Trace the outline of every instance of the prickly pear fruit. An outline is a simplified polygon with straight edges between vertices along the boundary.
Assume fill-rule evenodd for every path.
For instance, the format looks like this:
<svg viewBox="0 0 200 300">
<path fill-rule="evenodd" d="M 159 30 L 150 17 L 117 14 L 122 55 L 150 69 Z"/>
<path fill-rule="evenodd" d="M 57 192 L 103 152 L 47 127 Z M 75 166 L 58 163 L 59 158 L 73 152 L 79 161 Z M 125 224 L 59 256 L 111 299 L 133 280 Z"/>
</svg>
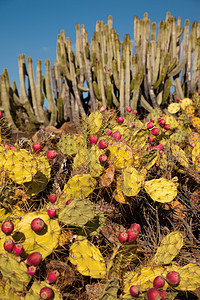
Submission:
<svg viewBox="0 0 200 300">
<path fill-rule="evenodd" d="M 15 145 L 11 145 L 9 149 L 12 150 L 16 149 L 16 146 Z"/>
<path fill-rule="evenodd" d="M 30 254 L 24 262 L 29 265 L 39 265 L 41 263 L 42 259 L 42 255 L 38 252 L 34 252 Z"/>
<path fill-rule="evenodd" d="M 121 124 L 124 122 L 124 118 L 120 117 L 117 119 L 117 121 L 120 125 Z"/>
<path fill-rule="evenodd" d="M 99 141 L 98 145 L 100 149 L 104 149 L 108 147 L 108 144 L 106 140 L 103 139 Z"/>
<path fill-rule="evenodd" d="M 138 296 L 139 292 L 139 289 L 137 285 L 132 285 L 130 288 L 130 294 L 133 296 Z"/>
<path fill-rule="evenodd" d="M 159 135 L 159 131 L 158 128 L 154 128 L 151 130 L 151 134 L 153 134 L 155 136 Z"/>
<path fill-rule="evenodd" d="M 11 239 L 6 239 L 3 245 L 5 250 L 8 252 L 11 252 L 13 249 L 14 245 L 15 245 L 13 240 Z"/>
<path fill-rule="evenodd" d="M 137 233 L 134 229 L 133 231 L 131 228 L 126 231 L 128 235 L 128 242 L 130 242 L 135 241 L 138 236 L 138 231 Z"/>
<path fill-rule="evenodd" d="M 102 163 L 106 162 L 107 160 L 107 155 L 105 154 L 101 154 L 99 157 L 99 161 Z"/>
<path fill-rule="evenodd" d="M 113 132 L 109 129 L 108 129 L 106 134 L 108 135 L 106 136 L 110 136 L 112 133 Z"/>
<path fill-rule="evenodd" d="M 8 220 L 9 221 L 5 221 L 2 223 L 1 230 L 7 235 L 11 234 L 14 228 L 14 224 L 10 221 Z"/>
<path fill-rule="evenodd" d="M 74 199 L 70 199 L 66 201 L 66 206 L 70 204 L 73 200 Z"/>
<path fill-rule="evenodd" d="M 44 221 L 40 218 L 36 218 L 34 219 L 33 219 L 31 223 L 31 227 L 33 231 L 38 232 L 42 230 L 43 230 L 44 226 Z"/>
<path fill-rule="evenodd" d="M 56 213 L 56 210 L 54 206 L 52 205 L 48 208 L 47 213 L 50 218 L 51 218 L 55 217 Z"/>
<path fill-rule="evenodd" d="M 57 200 L 57 196 L 54 194 L 50 194 L 49 197 L 49 201 L 53 203 Z"/>
<path fill-rule="evenodd" d="M 149 137 L 149 141 L 148 139 L 149 143 L 152 143 L 154 141 L 154 137 Z"/>
<path fill-rule="evenodd" d="M 165 284 L 165 281 L 163 277 L 161 276 L 157 276 L 153 281 L 153 287 L 157 289 L 158 289 L 162 288 Z"/>
<path fill-rule="evenodd" d="M 168 273 L 167 272 L 166 279 L 169 285 L 176 286 L 179 284 L 180 280 L 180 275 L 179 273 L 175 271 L 172 271 Z"/>
<path fill-rule="evenodd" d="M 162 126 L 164 126 L 166 122 L 164 119 L 160 119 L 159 124 Z"/>
<path fill-rule="evenodd" d="M 41 148 L 41 145 L 37 143 L 34 143 L 32 146 L 33 151 L 35 152 L 39 152 Z"/>
<path fill-rule="evenodd" d="M 33 265 L 31 267 L 30 265 L 27 269 L 28 274 L 32 276 L 36 273 L 37 269 L 37 267 Z"/>
<path fill-rule="evenodd" d="M 128 233 L 126 232 L 121 232 L 118 237 L 118 240 L 122 243 L 129 241 L 128 240 Z"/>
<path fill-rule="evenodd" d="M 50 272 L 47 278 L 47 283 L 55 283 L 57 280 L 59 276 L 59 272 L 57 270 L 53 270 L 55 271 Z"/>
<path fill-rule="evenodd" d="M 160 295 L 162 300 L 167 300 L 167 294 L 165 290 L 159 290 Z"/>
<path fill-rule="evenodd" d="M 136 114 L 137 114 L 137 110 L 134 110 L 133 113 Z"/>
<path fill-rule="evenodd" d="M 113 139 L 117 141 L 121 139 L 121 133 L 120 135 L 119 131 L 115 131 L 112 136 Z"/>
<path fill-rule="evenodd" d="M 134 230 L 139 234 L 141 230 L 140 224 L 136 223 L 133 223 L 130 227 L 130 229 Z"/>
<path fill-rule="evenodd" d="M 41 299 L 43 299 L 47 300 L 52 299 L 54 293 L 52 289 L 48 287 L 45 287 L 40 290 L 40 295 Z"/>
<path fill-rule="evenodd" d="M 154 127 L 153 123 L 152 122 L 148 122 L 147 124 L 147 128 L 150 129 Z"/>
<path fill-rule="evenodd" d="M 131 112 L 132 110 L 132 108 L 131 107 L 127 107 L 126 110 L 127 112 Z"/>
<path fill-rule="evenodd" d="M 89 140 L 91 144 L 96 144 L 98 139 L 99 138 L 95 135 L 90 135 Z"/>
<path fill-rule="evenodd" d="M 170 125 L 169 124 L 165 124 L 163 128 L 166 130 L 169 130 L 170 129 Z"/>
<path fill-rule="evenodd" d="M 54 150 L 49 150 L 47 153 L 47 158 L 52 159 L 56 157 L 56 152 L 55 154 Z"/>
<path fill-rule="evenodd" d="M 160 300 L 162 299 L 159 291 L 155 288 L 152 288 L 147 291 L 147 296 L 149 300 Z"/>
<path fill-rule="evenodd" d="M 155 146 L 156 149 L 161 150 L 163 148 L 163 144 L 159 143 Z"/>
<path fill-rule="evenodd" d="M 20 256 L 22 254 L 23 250 L 23 245 L 21 244 L 16 244 L 15 246 L 14 244 L 13 251 L 13 252 L 16 256 Z"/>
<path fill-rule="evenodd" d="M 104 112 L 106 109 L 106 107 L 102 106 L 100 109 L 101 112 Z"/>
</svg>

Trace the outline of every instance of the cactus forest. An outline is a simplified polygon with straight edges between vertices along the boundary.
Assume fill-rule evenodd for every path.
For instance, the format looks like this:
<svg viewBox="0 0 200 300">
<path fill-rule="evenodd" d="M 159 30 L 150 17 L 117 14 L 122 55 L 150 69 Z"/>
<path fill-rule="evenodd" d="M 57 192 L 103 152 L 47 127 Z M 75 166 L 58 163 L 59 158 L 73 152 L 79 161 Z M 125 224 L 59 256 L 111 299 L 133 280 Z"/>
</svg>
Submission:
<svg viewBox="0 0 200 300">
<path fill-rule="evenodd" d="M 10 83 L 8 72 L 5 68 L 0 78 L 0 286 L 0 300 L 66 299 L 95 300 L 167 299 L 196 300 L 200 298 L 200 137 L 200 23 L 186 20 L 182 26 L 180 18 L 176 19 L 167 12 L 166 19 L 157 24 L 150 21 L 146 12 L 142 20 L 134 17 L 134 36 L 126 34 L 122 43 L 112 24 L 112 16 L 108 17 L 107 24 L 97 20 L 95 31 L 89 42 L 84 25 L 76 24 L 76 49 L 72 50 L 70 38 L 66 36 L 63 29 L 57 37 L 56 58 L 53 65 L 46 59 L 44 75 L 41 60 L 37 62 L 36 74 L 33 68 L 32 58 L 20 53 L 18 58 L 20 86 L 18 90 L 16 82 Z"/>
</svg>

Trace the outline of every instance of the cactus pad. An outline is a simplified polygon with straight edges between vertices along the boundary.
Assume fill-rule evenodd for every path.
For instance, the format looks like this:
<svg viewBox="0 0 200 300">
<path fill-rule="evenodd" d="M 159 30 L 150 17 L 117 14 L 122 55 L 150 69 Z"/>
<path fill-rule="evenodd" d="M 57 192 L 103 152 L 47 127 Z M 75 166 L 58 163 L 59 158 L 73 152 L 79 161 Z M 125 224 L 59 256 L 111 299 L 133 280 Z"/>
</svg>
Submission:
<svg viewBox="0 0 200 300">
<path fill-rule="evenodd" d="M 91 113 L 88 118 L 87 121 L 90 134 L 93 134 L 97 133 L 100 129 L 103 121 L 103 116 L 101 112 L 97 111 L 92 113 Z"/>
<path fill-rule="evenodd" d="M 102 166 L 99 160 L 99 156 L 104 153 L 104 151 L 100 149 L 95 145 L 93 146 L 92 146 L 90 150 L 88 155 L 89 165 L 90 173 L 92 177 L 97 177 L 101 175 L 104 169 L 104 166 Z"/>
<path fill-rule="evenodd" d="M 189 167 L 189 164 L 188 159 L 185 153 L 178 145 L 172 144 L 171 147 L 172 154 L 176 159 L 178 162 L 179 163 L 184 167 L 187 168 Z"/>
<path fill-rule="evenodd" d="M 117 298 L 117 294 L 120 286 L 120 282 L 119 278 L 113 277 L 112 279 L 108 281 L 108 282 L 104 287 L 101 297 L 100 296 L 99 300 L 116 300 Z"/>
<path fill-rule="evenodd" d="M 32 300 L 41 299 L 40 296 L 40 290 L 45 287 L 49 287 L 52 288 L 54 293 L 53 300 L 61 300 L 63 299 L 59 292 L 58 292 L 56 288 L 55 288 L 51 285 L 48 284 L 44 281 L 40 281 L 42 282 L 34 282 L 26 295 L 24 299 L 25 300 Z"/>
<path fill-rule="evenodd" d="M 116 179 L 116 189 L 113 193 L 113 196 L 116 201 L 120 203 L 124 203 L 125 205 L 126 201 L 126 200 L 122 191 L 121 184 L 122 180 L 121 175 L 118 175 Z"/>
<path fill-rule="evenodd" d="M 110 161 L 114 163 L 115 168 L 119 169 L 127 167 L 133 164 L 133 157 L 132 153 L 131 148 L 126 145 L 125 143 L 120 142 L 117 142 L 113 143 L 108 146 L 108 150 L 110 151 L 109 160 Z"/>
<path fill-rule="evenodd" d="M 176 114 L 181 108 L 181 104 L 179 103 L 172 103 L 168 105 L 168 112 L 172 114 Z"/>
<path fill-rule="evenodd" d="M 130 166 L 129 166 L 122 171 L 122 181 L 121 186 L 123 193 L 127 196 L 135 196 L 139 193 L 141 185 L 141 180 L 140 176 L 138 172 L 134 167 Z"/>
<path fill-rule="evenodd" d="M 19 300 L 24 300 L 24 296 L 23 298 L 20 297 L 19 299 L 19 294 L 18 296 L 17 292 L 13 291 L 13 290 L 12 286 L 9 285 L 2 282 L 0 282 L 0 299 L 3 300 L 17 300 L 21 299 Z"/>
<path fill-rule="evenodd" d="M 192 151 L 192 161 L 194 165 L 194 167 L 199 173 L 200 171 L 200 142 L 196 143 L 196 144 Z"/>
<path fill-rule="evenodd" d="M 183 110 L 185 110 L 187 106 L 192 105 L 193 105 L 193 101 L 189 98 L 185 98 L 183 99 L 182 99 L 180 103 L 182 111 Z"/>
<path fill-rule="evenodd" d="M 102 187 L 106 187 L 110 186 L 110 185 L 113 181 L 114 180 L 115 168 L 113 163 L 110 163 L 109 167 L 104 171 L 106 172 L 102 174 L 100 178 L 100 186 Z"/>
<path fill-rule="evenodd" d="M 199 288 L 200 288 L 200 266 L 196 264 L 190 263 L 184 266 L 185 267 L 180 268 L 179 274 L 181 279 L 177 289 L 183 291 L 193 291 Z"/>
<path fill-rule="evenodd" d="M 177 188 L 175 184 L 171 181 L 164 178 L 159 178 L 161 179 L 154 179 L 149 181 L 145 181 L 144 186 L 144 187 L 146 191 L 154 201 L 156 201 L 164 203 L 170 202 L 176 197 L 177 193 Z"/>
<path fill-rule="evenodd" d="M 79 150 L 83 148 L 84 144 L 84 140 L 83 136 L 79 135 L 78 136 L 74 135 L 75 136 L 68 135 L 64 135 L 66 136 L 61 137 L 59 141 L 58 146 L 60 150 L 63 154 L 71 155 L 76 154 L 80 151 Z"/>
<path fill-rule="evenodd" d="M 192 116 L 191 121 L 192 126 L 196 128 L 198 132 L 199 130 L 200 132 L 200 118 L 198 117 L 193 117 Z"/>
<path fill-rule="evenodd" d="M 89 276 L 93 278 L 101 278 L 105 277 L 106 273 L 106 267 L 105 262 L 101 253 L 98 248 L 97 248 L 91 243 L 86 239 L 78 241 L 77 241 L 72 244 L 70 248 L 70 252 L 69 259 L 72 264 L 77 266 L 77 270 L 83 275 L 85 276 Z"/>
<path fill-rule="evenodd" d="M 182 234 L 178 231 L 174 231 L 176 232 L 172 232 L 165 237 L 163 239 L 160 246 L 159 246 L 153 259 L 153 263 L 157 264 L 158 265 L 162 265 L 169 264 L 179 252 L 183 245 L 183 239 Z"/>
</svg>

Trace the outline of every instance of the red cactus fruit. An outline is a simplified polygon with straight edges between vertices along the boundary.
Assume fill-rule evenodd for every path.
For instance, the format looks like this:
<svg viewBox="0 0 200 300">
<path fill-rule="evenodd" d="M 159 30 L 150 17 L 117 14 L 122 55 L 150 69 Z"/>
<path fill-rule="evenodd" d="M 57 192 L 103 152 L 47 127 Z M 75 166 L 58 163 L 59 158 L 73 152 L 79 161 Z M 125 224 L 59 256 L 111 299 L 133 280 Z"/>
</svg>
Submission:
<svg viewBox="0 0 200 300">
<path fill-rule="evenodd" d="M 150 136 L 148 141 L 150 142 L 148 143 L 152 143 L 154 141 L 154 137 L 152 137 Z"/>
<path fill-rule="evenodd" d="M 54 293 L 52 289 L 49 287 L 45 287 L 41 289 L 40 292 L 40 298 L 43 299 L 47 300 L 52 299 Z"/>
<path fill-rule="evenodd" d="M 170 129 L 170 125 L 169 124 L 165 124 L 163 128 L 166 130 L 169 130 Z"/>
<path fill-rule="evenodd" d="M 159 291 L 155 288 L 150 288 L 147 292 L 147 294 L 148 300 L 160 300 L 162 299 Z"/>
<path fill-rule="evenodd" d="M 137 114 L 137 110 L 134 110 L 133 113 L 136 114 Z"/>
<path fill-rule="evenodd" d="M 120 140 L 121 138 L 121 133 L 120 135 L 119 131 L 115 131 L 112 136 L 113 139 L 116 140 Z"/>
<path fill-rule="evenodd" d="M 47 283 L 55 283 L 57 280 L 59 276 L 59 272 L 56 270 L 53 271 L 48 274 L 47 281 Z"/>
<path fill-rule="evenodd" d="M 108 144 L 106 140 L 103 139 L 99 141 L 98 145 L 100 149 L 104 149 L 108 147 Z"/>
<path fill-rule="evenodd" d="M 122 243 L 129 241 L 128 240 L 128 233 L 126 232 L 121 232 L 118 236 L 118 240 Z"/>
<path fill-rule="evenodd" d="M 126 110 L 126 111 L 130 113 L 132 110 L 132 108 L 131 107 L 127 107 Z"/>
<path fill-rule="evenodd" d="M 134 230 L 133 230 L 130 228 L 126 231 L 128 235 L 128 242 L 130 242 L 135 241 L 138 236 L 139 233 Z"/>
<path fill-rule="evenodd" d="M 4 221 L 1 226 L 1 230 L 7 235 L 11 234 L 14 229 L 14 224 L 9 220 L 5 221 Z"/>
<path fill-rule="evenodd" d="M 131 127 L 135 127 L 135 123 L 132 121 L 130 124 Z"/>
<path fill-rule="evenodd" d="M 161 113 L 160 116 L 161 117 L 164 115 Z"/>
<path fill-rule="evenodd" d="M 163 149 L 163 144 L 159 143 L 154 147 L 159 150 Z"/>
<path fill-rule="evenodd" d="M 14 145 L 12 145 L 8 148 L 11 150 L 12 150 L 16 149 L 16 146 Z"/>
<path fill-rule="evenodd" d="M 57 200 L 57 196 L 54 194 L 50 194 L 49 197 L 49 201 L 53 203 Z"/>
<path fill-rule="evenodd" d="M 54 206 L 52 205 L 48 208 L 47 213 L 50 218 L 51 218 L 55 217 L 56 213 L 56 210 Z"/>
<path fill-rule="evenodd" d="M 175 271 L 170 271 L 172 272 L 168 272 L 166 276 L 166 279 L 169 285 L 176 286 L 180 283 L 180 275 L 179 273 Z"/>
<path fill-rule="evenodd" d="M 74 199 L 70 199 L 66 201 L 66 206 L 70 204 L 73 200 Z"/>
<path fill-rule="evenodd" d="M 23 245 L 21 244 L 16 244 L 15 246 L 14 244 L 13 251 L 13 252 L 16 256 L 20 256 L 22 254 L 23 250 Z"/>
<path fill-rule="evenodd" d="M 109 136 L 113 133 L 112 132 L 109 128 L 107 131 L 107 136 Z"/>
<path fill-rule="evenodd" d="M 106 107 L 102 106 L 100 109 L 101 112 L 104 112 L 106 109 Z"/>
<path fill-rule="evenodd" d="M 160 295 L 162 300 L 167 300 L 167 294 L 165 290 L 159 290 Z"/>
<path fill-rule="evenodd" d="M 130 288 L 130 294 L 133 296 L 138 296 L 139 294 L 139 289 L 137 285 L 132 285 Z"/>
<path fill-rule="evenodd" d="M 28 267 L 27 270 L 28 274 L 32 276 L 35 275 L 36 271 L 37 271 L 37 267 L 33 265 L 32 265 Z"/>
<path fill-rule="evenodd" d="M 121 124 L 124 122 L 124 118 L 120 117 L 117 119 L 117 121 L 120 125 Z"/>
<path fill-rule="evenodd" d="M 5 250 L 8 252 L 12 252 L 13 248 L 15 244 L 13 240 L 11 239 L 6 239 L 3 245 Z"/>
<path fill-rule="evenodd" d="M 56 152 L 55 154 L 54 150 L 49 150 L 47 153 L 47 158 L 52 159 L 56 157 Z"/>
<path fill-rule="evenodd" d="M 153 117 L 152 119 L 151 117 L 150 122 L 152 122 L 153 124 L 154 120 Z"/>
<path fill-rule="evenodd" d="M 130 230 L 131 228 L 132 230 L 137 232 L 139 234 L 141 230 L 141 228 L 140 224 L 136 223 L 134 223 L 130 226 Z"/>
<path fill-rule="evenodd" d="M 158 289 L 162 288 L 165 284 L 165 281 L 163 277 L 161 276 L 157 276 L 153 281 L 153 287 L 157 289 Z"/>
<path fill-rule="evenodd" d="M 99 138 L 95 135 L 91 135 L 90 137 L 89 135 L 89 140 L 91 144 L 96 144 L 98 139 Z"/>
<path fill-rule="evenodd" d="M 150 129 L 154 127 L 153 123 L 152 122 L 148 122 L 147 124 L 147 128 Z"/>
<path fill-rule="evenodd" d="M 151 134 L 153 134 L 155 136 L 159 135 L 159 131 L 158 128 L 154 128 L 151 130 Z"/>
<path fill-rule="evenodd" d="M 106 162 L 107 160 L 107 155 L 105 154 L 101 154 L 99 157 L 99 161 L 102 163 Z"/>
<path fill-rule="evenodd" d="M 34 143 L 32 146 L 33 151 L 35 152 L 39 152 L 41 149 L 41 145 L 37 143 Z"/>
<path fill-rule="evenodd" d="M 2 117 L 2 112 L 0 112 L 0 120 Z"/>
<path fill-rule="evenodd" d="M 176 101 L 179 102 L 182 100 L 180 98 L 176 98 Z"/>
<path fill-rule="evenodd" d="M 162 126 L 164 126 L 166 122 L 164 119 L 160 119 L 159 124 Z"/>
<path fill-rule="evenodd" d="M 39 265 L 41 263 L 42 259 L 42 255 L 38 252 L 34 252 L 30 254 L 24 262 L 29 265 Z"/>
<path fill-rule="evenodd" d="M 44 221 L 40 218 L 36 218 L 32 220 L 31 225 L 31 229 L 36 232 L 38 232 L 42 230 L 43 230 L 44 226 Z"/>
</svg>

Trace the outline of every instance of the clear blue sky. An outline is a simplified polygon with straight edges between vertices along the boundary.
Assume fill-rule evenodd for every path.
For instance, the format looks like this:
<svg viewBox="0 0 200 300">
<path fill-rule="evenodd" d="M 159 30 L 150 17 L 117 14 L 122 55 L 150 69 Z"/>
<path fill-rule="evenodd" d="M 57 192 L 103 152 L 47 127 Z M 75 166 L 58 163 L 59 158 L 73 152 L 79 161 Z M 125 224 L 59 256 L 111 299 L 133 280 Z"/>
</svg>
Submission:
<svg viewBox="0 0 200 300">
<path fill-rule="evenodd" d="M 200 0 L 169 0 L 165 1 L 153 0 L 123 0 L 117 1 L 101 0 L 97 1 L 87 0 L 48 0 L 0 0 L 0 75 L 6 67 L 8 70 L 11 84 L 15 80 L 19 90 L 18 59 L 18 55 L 24 53 L 27 61 L 28 56 L 32 56 L 33 62 L 34 73 L 36 73 L 37 59 L 42 59 L 43 65 L 43 74 L 45 74 L 44 64 L 46 59 L 49 58 L 52 65 L 56 57 L 56 50 L 57 36 L 63 28 L 67 37 L 69 37 L 73 46 L 75 43 L 75 38 L 76 34 L 75 29 L 76 24 L 84 24 L 88 35 L 89 43 L 93 34 L 97 20 L 103 20 L 106 24 L 109 15 L 113 15 L 113 26 L 119 35 L 121 42 L 124 38 L 125 34 L 129 33 L 132 40 L 133 38 L 133 17 L 137 15 L 139 19 L 143 18 L 144 13 L 148 12 L 150 20 L 158 23 L 165 18 L 167 10 L 176 18 L 181 17 L 183 27 L 186 19 L 190 19 L 190 25 L 194 21 L 200 22 Z"/>
</svg>

